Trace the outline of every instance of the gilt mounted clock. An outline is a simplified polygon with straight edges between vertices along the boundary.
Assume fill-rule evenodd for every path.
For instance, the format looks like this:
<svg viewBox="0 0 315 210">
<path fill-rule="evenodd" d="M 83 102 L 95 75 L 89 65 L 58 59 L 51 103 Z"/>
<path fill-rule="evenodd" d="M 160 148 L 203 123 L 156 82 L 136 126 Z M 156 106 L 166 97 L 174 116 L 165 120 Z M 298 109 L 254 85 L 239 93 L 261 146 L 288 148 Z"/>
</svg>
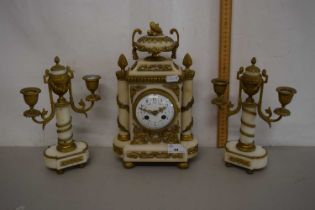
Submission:
<svg viewBox="0 0 315 210">
<path fill-rule="evenodd" d="M 176 41 L 169 36 L 163 35 L 163 32 L 158 23 L 151 22 L 147 35 L 142 36 L 135 40 L 137 34 L 142 35 L 141 29 L 135 29 L 132 35 L 132 51 L 135 62 L 132 66 L 127 68 L 128 64 L 125 56 L 121 55 L 118 60 L 120 70 L 116 72 L 118 83 L 117 105 L 119 110 L 117 119 L 118 133 L 113 142 L 113 147 L 115 152 L 123 161 L 125 168 L 131 168 L 138 162 L 174 162 L 181 168 L 188 168 L 188 163 L 189 159 L 197 155 L 198 149 L 198 143 L 192 132 L 193 121 L 192 114 L 192 108 L 194 101 L 192 93 L 192 81 L 194 77 L 195 71 L 189 68 L 192 64 L 192 60 L 189 54 L 186 54 L 183 60 L 184 69 L 175 64 L 176 52 L 179 45 L 179 35 L 176 29 L 171 29 L 170 34 L 176 34 Z M 139 58 L 138 52 L 149 55 Z M 167 52 L 171 53 L 170 57 L 165 56 Z M 159 54 L 164 52 L 163 56 Z"/>
</svg>

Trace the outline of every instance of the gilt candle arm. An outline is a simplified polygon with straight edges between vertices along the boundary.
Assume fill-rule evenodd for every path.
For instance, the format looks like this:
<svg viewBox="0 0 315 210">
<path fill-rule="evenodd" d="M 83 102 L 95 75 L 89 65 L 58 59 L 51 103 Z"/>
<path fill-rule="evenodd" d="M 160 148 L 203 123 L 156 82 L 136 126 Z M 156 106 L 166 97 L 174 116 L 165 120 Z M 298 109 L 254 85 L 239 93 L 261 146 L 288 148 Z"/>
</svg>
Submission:
<svg viewBox="0 0 315 210">
<path fill-rule="evenodd" d="M 242 88 L 240 80 L 241 76 L 241 75 L 244 71 L 244 68 L 242 67 L 240 67 L 239 71 L 237 73 L 237 80 L 239 80 L 239 90 L 237 102 L 237 106 L 234 110 L 232 109 L 234 105 L 229 101 L 228 112 L 228 117 L 238 113 L 241 109 L 242 105 Z"/>
<path fill-rule="evenodd" d="M 228 110 L 228 117 L 238 113 L 241 110 L 242 98 L 241 99 L 242 91 L 241 84 L 239 84 L 239 89 L 237 105 L 235 109 L 233 110 L 232 108 L 235 106 L 229 101 L 228 105 L 229 104 L 227 108 Z"/>
<path fill-rule="evenodd" d="M 224 94 L 226 90 L 229 83 L 229 81 L 217 78 L 212 80 L 214 90 L 217 95 L 217 97 L 212 100 L 212 104 L 213 104 L 217 105 L 219 109 L 223 109 L 223 107 L 227 104 L 229 105 L 226 107 L 228 110 L 228 117 L 237 113 L 240 111 L 242 102 L 241 95 L 242 90 L 241 83 L 239 85 L 239 92 L 237 102 L 237 106 L 235 109 L 231 109 L 235 106 L 229 101 L 227 103 L 224 98 Z M 237 74 L 237 78 L 239 81 L 240 77 L 240 73 L 241 75 L 243 71 L 243 68 L 241 67 Z"/>
<path fill-rule="evenodd" d="M 54 118 L 55 114 L 55 104 L 53 98 L 52 90 L 49 84 L 48 83 L 49 98 L 51 106 L 51 111 L 48 117 L 44 117 L 47 115 L 47 111 L 43 108 L 42 113 L 41 111 L 40 116 L 42 120 L 37 120 L 36 117 L 38 116 L 33 116 L 32 119 L 35 123 L 42 124 L 42 129 L 44 129 L 47 124 Z M 45 79 L 45 75 L 44 77 L 44 81 L 46 84 Z"/>
<path fill-rule="evenodd" d="M 89 105 L 87 108 L 85 103 L 82 98 L 79 103 L 80 108 L 76 106 L 74 101 L 73 97 L 71 81 L 70 79 L 69 83 L 69 87 L 70 103 L 71 107 L 75 112 L 84 114 L 87 118 L 87 112 L 93 108 L 95 101 L 97 101 L 101 99 L 101 98 L 99 95 L 95 94 L 95 92 L 98 88 L 99 84 L 99 81 L 101 77 L 98 75 L 87 75 L 82 78 L 85 81 L 87 89 L 92 93 L 86 97 L 85 100 L 91 103 Z M 74 78 L 73 72 L 74 71 L 69 68 L 71 67 L 66 67 L 67 71 L 68 74 L 71 79 Z"/>
<path fill-rule="evenodd" d="M 79 105 L 79 107 L 76 106 L 73 98 L 72 88 L 71 81 L 70 82 L 69 92 L 70 98 L 70 103 L 72 110 L 78 113 L 84 114 L 86 118 L 87 116 L 87 112 L 93 108 L 95 102 L 94 101 L 90 101 L 90 103 L 88 107 L 87 108 L 85 103 L 82 98 L 78 103 Z"/>
<path fill-rule="evenodd" d="M 275 119 L 271 119 L 272 117 L 272 112 L 270 107 L 269 107 L 266 109 L 265 110 L 266 114 L 264 114 L 262 107 L 262 102 L 264 87 L 264 83 L 267 83 L 268 79 L 268 77 L 265 72 L 267 71 L 263 70 L 262 74 L 265 78 L 265 79 L 261 87 L 260 92 L 259 98 L 257 111 L 260 118 L 264 120 L 269 126 L 270 128 L 272 122 L 276 122 L 280 120 L 281 120 L 282 116 L 280 115 L 276 118 Z"/>
<path fill-rule="evenodd" d="M 20 92 L 23 94 L 25 102 L 30 106 L 30 109 L 25 111 L 24 114 L 25 117 L 30 117 L 34 122 L 38 124 L 42 124 L 42 128 L 44 129 L 46 124 L 48 124 L 53 118 L 55 114 L 55 106 L 53 98 L 52 91 L 50 84 L 48 82 L 48 78 L 49 78 L 48 74 L 48 70 L 45 71 L 44 79 L 44 83 L 48 85 L 49 96 L 51 107 L 51 111 L 47 118 L 46 116 L 48 112 L 44 109 L 43 108 L 41 112 L 33 107 L 37 104 L 39 94 L 41 91 L 40 89 L 35 87 L 31 87 L 23 88 Z M 40 116 L 41 120 L 36 118 Z"/>
</svg>

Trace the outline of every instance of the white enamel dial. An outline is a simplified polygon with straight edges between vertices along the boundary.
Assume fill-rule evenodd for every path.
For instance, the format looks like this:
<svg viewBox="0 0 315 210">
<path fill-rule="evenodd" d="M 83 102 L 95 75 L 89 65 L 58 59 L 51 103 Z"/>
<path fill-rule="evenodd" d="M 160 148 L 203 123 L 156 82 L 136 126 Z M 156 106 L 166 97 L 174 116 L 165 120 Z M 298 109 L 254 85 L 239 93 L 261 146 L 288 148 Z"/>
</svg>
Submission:
<svg viewBox="0 0 315 210">
<path fill-rule="evenodd" d="M 163 95 L 157 94 L 153 93 L 155 94 L 149 94 L 141 98 L 136 105 L 135 114 L 138 122 L 144 127 L 148 129 L 152 129 L 154 130 L 163 128 L 170 124 L 175 116 L 175 109 L 174 105 L 169 98 Z"/>
</svg>

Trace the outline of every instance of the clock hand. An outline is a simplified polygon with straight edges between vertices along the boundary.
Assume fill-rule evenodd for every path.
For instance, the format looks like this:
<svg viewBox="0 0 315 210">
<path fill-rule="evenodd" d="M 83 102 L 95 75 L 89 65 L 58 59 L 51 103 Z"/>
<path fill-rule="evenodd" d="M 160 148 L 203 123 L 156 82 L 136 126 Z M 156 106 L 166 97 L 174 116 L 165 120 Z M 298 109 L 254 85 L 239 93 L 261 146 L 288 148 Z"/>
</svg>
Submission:
<svg viewBox="0 0 315 210">
<path fill-rule="evenodd" d="M 141 108 L 139 109 L 150 114 L 155 115 L 156 115 L 156 111 L 149 110 L 144 108 Z"/>
<path fill-rule="evenodd" d="M 150 110 L 143 108 L 141 108 L 139 109 L 150 114 L 154 115 L 155 116 L 159 113 L 164 111 L 166 108 L 167 107 L 161 107 L 157 110 Z"/>
<path fill-rule="evenodd" d="M 152 114 L 155 116 L 159 113 L 164 111 L 166 108 L 167 107 L 161 107 L 157 110 L 152 111 Z"/>
<path fill-rule="evenodd" d="M 150 113 L 151 110 L 146 110 L 148 109 L 142 108 L 140 107 L 139 109 L 145 112 Z"/>
<path fill-rule="evenodd" d="M 165 107 L 160 107 L 158 111 L 161 112 L 162 112 L 167 108 Z"/>
</svg>

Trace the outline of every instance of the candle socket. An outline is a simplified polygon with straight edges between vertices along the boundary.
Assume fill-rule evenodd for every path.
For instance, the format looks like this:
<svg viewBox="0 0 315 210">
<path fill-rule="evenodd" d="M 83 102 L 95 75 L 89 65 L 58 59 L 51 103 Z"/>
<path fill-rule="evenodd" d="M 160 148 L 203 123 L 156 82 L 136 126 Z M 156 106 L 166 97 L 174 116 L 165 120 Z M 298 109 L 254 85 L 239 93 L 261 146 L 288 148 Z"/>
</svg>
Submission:
<svg viewBox="0 0 315 210">
<path fill-rule="evenodd" d="M 226 90 L 227 86 L 229 82 L 228 81 L 223 79 L 215 78 L 216 79 L 212 79 L 213 88 L 217 96 L 216 98 L 212 99 L 211 103 L 216 105 L 220 107 L 221 106 L 226 104 L 226 103 L 224 99 L 224 94 Z"/>
<path fill-rule="evenodd" d="M 38 101 L 39 93 L 42 91 L 38 88 L 34 87 L 27 87 L 20 90 L 20 93 L 23 94 L 24 100 L 26 104 L 31 108 L 25 111 L 24 111 L 23 115 L 26 117 L 36 117 L 40 115 L 41 113 L 39 110 L 35 109 L 34 108 Z"/>
<path fill-rule="evenodd" d="M 86 85 L 87 89 L 92 93 L 86 97 L 86 100 L 92 102 L 94 102 L 99 100 L 102 98 L 99 95 L 95 94 L 95 92 L 98 88 L 99 84 L 99 80 L 102 78 L 98 75 L 87 75 L 82 78 L 84 80 L 85 80 Z"/>
<path fill-rule="evenodd" d="M 274 113 L 280 116 L 288 116 L 290 115 L 290 111 L 284 107 L 287 105 L 292 101 L 294 94 L 296 94 L 297 91 L 294 88 L 286 86 L 282 86 L 275 89 L 278 93 L 278 98 L 281 105 L 281 107 L 274 110 Z"/>
</svg>

